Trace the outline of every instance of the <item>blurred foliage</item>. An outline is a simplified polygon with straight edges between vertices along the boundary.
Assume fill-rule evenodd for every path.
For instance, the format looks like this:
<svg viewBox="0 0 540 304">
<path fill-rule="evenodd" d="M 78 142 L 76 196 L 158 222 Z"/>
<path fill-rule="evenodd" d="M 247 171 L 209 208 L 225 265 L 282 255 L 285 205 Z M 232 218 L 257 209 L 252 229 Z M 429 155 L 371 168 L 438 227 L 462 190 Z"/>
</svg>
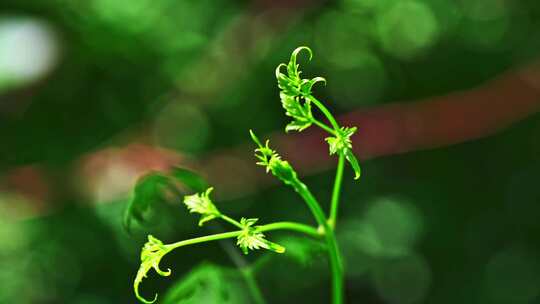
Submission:
<svg viewBox="0 0 540 304">
<path fill-rule="evenodd" d="M 239 271 L 231 270 L 215 265 L 209 264 L 204 264 L 192 268 L 194 269 L 170 288 L 163 301 L 164 304 L 189 303 L 197 304 L 202 303 L 212 303 L 235 304 L 252 303 L 245 283 Z"/>
<path fill-rule="evenodd" d="M 0 181 L 17 166 L 40 164 L 53 193 L 42 200 L 22 199 L 9 186 L 0 188 L 0 303 L 133 303 L 131 286 L 143 235 L 128 236 L 122 227 L 122 216 L 130 201 L 128 193 L 112 201 L 95 201 L 79 192 L 80 180 L 74 174 L 81 159 L 102 148 L 122 146 L 135 137 L 157 147 L 167 148 L 191 156 L 246 142 L 247 129 L 255 127 L 261 132 L 281 129 L 286 123 L 275 89 L 274 66 L 299 44 L 310 45 L 321 58 L 305 69 L 308 75 L 327 74 L 328 88 L 316 88 L 337 112 L 402 100 L 415 100 L 477 86 L 506 70 L 536 60 L 540 53 L 540 6 L 537 0 L 373 0 L 303 1 L 284 12 L 288 18 L 277 18 L 267 10 L 283 1 L 165 0 L 92 0 L 86 1 L 48 0 L 0 0 Z M 347 297 L 350 303 L 540 303 L 539 232 L 540 118 L 536 115 L 490 138 L 445 148 L 394 156 L 363 164 L 362 183 L 345 182 L 341 214 L 345 217 L 338 230 L 347 266 Z M 245 283 L 221 244 L 212 244 L 208 249 L 190 248 L 163 261 L 175 267 L 176 284 L 151 279 L 145 290 L 170 290 L 164 303 L 178 303 L 178 297 L 197 303 L 243 303 Z M 300 302 L 319 303 L 328 297 L 326 262 L 316 246 L 283 238 L 288 251 L 276 258 L 252 254 L 243 262 L 254 267 L 264 295 L 274 303 Z M 248 214 L 266 214 L 265 223 L 286 212 L 291 220 L 307 220 L 302 204 L 291 199 L 287 189 L 269 189 L 223 202 L 224 208 Z M 171 241 L 193 236 L 196 220 L 188 216 L 175 195 L 165 195 L 159 213 L 161 225 L 137 228 Z M 332 172 L 306 178 L 317 196 L 329 198 Z M 26 214 L 27 205 L 42 210 L 41 215 L 15 219 L 14 214 Z M 136 209 L 144 219 L 150 201 L 143 199 Z M 140 191 L 152 194 L 155 185 Z"/>
<path fill-rule="evenodd" d="M 150 172 L 139 178 L 134 188 L 132 198 L 128 204 L 123 216 L 124 220 L 123 224 L 126 230 L 130 233 L 133 220 L 140 225 L 155 223 L 154 225 L 160 222 L 169 206 L 163 205 L 171 200 L 166 197 L 180 197 L 184 194 L 196 192 L 202 192 L 208 188 L 208 184 L 202 177 L 191 171 L 183 168 L 174 167 L 168 172 Z M 184 187 L 182 191 L 180 187 Z"/>
</svg>

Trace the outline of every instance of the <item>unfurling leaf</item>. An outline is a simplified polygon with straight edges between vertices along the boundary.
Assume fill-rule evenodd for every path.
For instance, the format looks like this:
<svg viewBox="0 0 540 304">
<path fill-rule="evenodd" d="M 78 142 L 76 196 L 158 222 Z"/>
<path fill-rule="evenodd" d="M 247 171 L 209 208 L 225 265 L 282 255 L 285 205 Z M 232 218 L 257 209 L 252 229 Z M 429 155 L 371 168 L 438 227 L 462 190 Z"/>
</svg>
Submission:
<svg viewBox="0 0 540 304">
<path fill-rule="evenodd" d="M 257 164 L 266 168 L 266 172 L 270 172 L 284 183 L 289 185 L 294 182 L 297 178 L 297 174 L 292 167 L 287 161 L 282 160 L 279 154 L 274 150 L 269 147 L 269 143 L 268 139 L 265 143 L 264 147 L 251 129 L 250 134 L 253 140 L 259 147 L 255 150 L 255 155 L 258 160 Z"/>
<path fill-rule="evenodd" d="M 248 254 L 250 250 L 257 250 L 262 248 L 279 253 L 285 253 L 285 248 L 278 244 L 266 240 L 264 234 L 256 230 L 256 227 L 252 226 L 259 220 L 257 219 L 250 219 L 242 218 L 240 222 L 243 227 L 242 232 L 237 238 L 237 244 L 241 249 L 244 254 Z"/>
<path fill-rule="evenodd" d="M 286 111 L 286 115 L 293 118 L 293 121 L 286 126 L 286 132 L 293 130 L 301 131 L 311 126 L 313 119 L 311 108 L 310 100 L 305 100 L 302 105 L 300 97 L 294 97 L 281 92 L 280 94 L 281 102 L 283 107 Z"/>
<path fill-rule="evenodd" d="M 278 82 L 278 86 L 281 90 L 280 95 L 281 102 L 283 107 L 286 111 L 286 115 L 292 117 L 293 121 L 286 126 L 286 132 L 293 130 L 298 131 L 302 131 L 310 126 L 314 120 L 312 114 L 310 101 L 307 97 L 311 95 L 311 90 L 314 84 L 318 82 L 327 82 L 323 77 L 316 77 L 312 79 L 302 79 L 300 76 L 301 72 L 297 63 L 297 56 L 303 49 L 309 52 L 310 61 L 312 57 L 312 51 L 307 47 L 299 47 L 293 51 L 288 64 L 281 63 L 276 69 L 276 77 Z M 281 72 L 284 66 L 286 69 L 287 75 Z"/>
<path fill-rule="evenodd" d="M 186 196 L 184 198 L 184 203 L 187 207 L 190 213 L 198 213 L 202 215 L 198 225 L 201 226 L 206 222 L 211 220 L 219 216 L 220 214 L 219 210 L 216 207 L 211 200 L 209 196 L 213 190 L 212 186 L 204 192 Z"/>
<path fill-rule="evenodd" d="M 342 127 L 337 133 L 335 137 L 329 137 L 325 139 L 329 145 L 329 149 L 330 155 L 336 154 L 344 155 L 346 159 L 350 164 L 355 173 L 354 179 L 359 179 L 361 174 L 361 169 L 357 160 L 352 151 L 352 142 L 350 138 L 356 131 L 358 129 L 355 127 L 350 128 Z"/>
<path fill-rule="evenodd" d="M 134 283 L 134 288 L 135 294 L 138 299 L 144 303 L 154 303 L 157 298 L 157 293 L 152 301 L 147 300 L 142 297 L 139 293 L 139 286 L 142 281 L 147 275 L 148 271 L 152 268 L 161 276 L 169 276 L 171 272 L 170 268 L 164 271 L 159 268 L 159 264 L 164 255 L 168 253 L 169 249 L 160 240 L 156 238 L 149 234 L 148 238 L 148 242 L 144 246 L 141 252 L 140 261 L 141 259 L 141 264 L 136 276 Z"/>
</svg>

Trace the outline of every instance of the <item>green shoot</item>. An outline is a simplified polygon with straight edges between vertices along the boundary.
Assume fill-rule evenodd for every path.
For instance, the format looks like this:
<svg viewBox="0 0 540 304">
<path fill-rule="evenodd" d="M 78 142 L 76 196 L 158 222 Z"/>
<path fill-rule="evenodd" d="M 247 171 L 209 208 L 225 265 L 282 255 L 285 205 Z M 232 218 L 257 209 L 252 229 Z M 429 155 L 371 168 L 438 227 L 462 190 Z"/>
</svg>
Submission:
<svg viewBox="0 0 540 304">
<path fill-rule="evenodd" d="M 294 131 L 300 132 L 314 125 L 331 134 L 325 140 L 329 146 L 329 154 L 339 156 L 328 217 L 325 213 L 322 206 L 309 189 L 299 178 L 296 172 L 288 161 L 282 159 L 278 152 L 270 147 L 270 143 L 267 139 L 263 144 L 251 129 L 250 136 L 257 146 L 255 150 L 256 164 L 265 168 L 266 172 L 272 174 L 286 185 L 291 187 L 304 201 L 312 214 L 317 226 L 293 222 L 277 222 L 264 225 L 256 225 L 259 219 L 242 217 L 239 221 L 220 212 L 211 198 L 212 188 L 200 189 L 205 183 L 187 171 L 180 171 L 178 178 L 185 179 L 199 188 L 195 194 L 184 196 L 183 202 L 189 212 L 200 214 L 199 227 L 211 220 L 222 220 L 234 226 L 237 230 L 204 236 L 168 244 L 164 244 L 156 238 L 150 235 L 141 252 L 141 264 L 134 282 L 135 295 L 142 303 L 152 303 L 156 301 L 157 295 L 151 300 L 147 300 L 139 294 L 139 285 L 152 268 L 161 276 L 169 276 L 172 270 L 162 271 L 159 266 L 161 259 L 172 250 L 185 246 L 201 243 L 232 238 L 236 238 L 236 244 L 245 255 L 251 251 L 263 249 L 278 253 L 284 253 L 286 248 L 268 240 L 264 233 L 279 230 L 293 231 L 311 237 L 326 245 L 332 277 L 332 304 L 343 304 L 343 266 L 334 230 L 336 225 L 343 172 L 345 161 L 349 163 L 355 174 L 354 179 L 360 179 L 361 169 L 352 149 L 352 136 L 358 128 L 340 126 L 326 106 L 312 95 L 313 86 L 319 82 L 327 83 L 325 79 L 321 77 L 302 79 L 297 57 L 302 50 L 308 52 L 310 61 L 314 53 L 307 47 L 299 47 L 292 52 L 289 62 L 278 65 L 276 71 L 281 103 L 286 115 L 292 119 L 285 128 L 285 132 Z M 328 121 L 329 125 L 315 118 L 313 108 L 318 109 Z M 136 205 L 142 210 L 148 207 L 144 200 L 139 198 Z M 261 299 L 261 295 L 257 294 L 253 297 Z M 253 278 L 250 284 L 255 284 Z M 252 289 L 259 290 L 252 285 Z M 129 210 L 140 210 L 131 208 Z"/>
</svg>

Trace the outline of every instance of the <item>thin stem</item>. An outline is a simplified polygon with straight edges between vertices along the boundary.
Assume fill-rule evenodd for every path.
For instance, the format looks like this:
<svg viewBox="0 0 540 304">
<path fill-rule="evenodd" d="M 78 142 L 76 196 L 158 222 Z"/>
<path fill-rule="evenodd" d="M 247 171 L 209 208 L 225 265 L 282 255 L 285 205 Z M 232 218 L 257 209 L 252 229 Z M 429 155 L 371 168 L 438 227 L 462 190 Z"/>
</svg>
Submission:
<svg viewBox="0 0 540 304">
<path fill-rule="evenodd" d="M 264 225 L 257 227 L 257 231 L 262 232 L 276 230 L 289 230 L 306 234 L 319 239 L 322 235 L 317 229 L 311 226 L 299 223 L 293 222 L 275 222 L 277 223 L 272 223 Z"/>
<path fill-rule="evenodd" d="M 166 245 L 168 251 L 184 246 L 200 243 L 218 240 L 237 237 L 242 233 L 241 229 L 240 231 L 235 231 L 216 234 L 185 240 L 169 244 Z"/>
<path fill-rule="evenodd" d="M 314 118 L 313 117 L 312 121 L 314 124 L 318 126 L 322 129 L 335 136 L 336 135 L 336 131 L 331 128 L 322 122 Z"/>
<path fill-rule="evenodd" d="M 241 255 L 237 249 L 232 243 L 225 240 L 219 240 L 219 242 L 225 252 L 227 253 L 242 275 L 248 287 L 253 298 L 255 304 L 266 304 L 266 302 L 254 276 L 253 267 L 247 263 L 246 259 Z M 218 230 L 211 226 L 209 229 L 214 230 Z"/>
<path fill-rule="evenodd" d="M 310 226 L 304 224 L 293 222 L 277 222 L 264 225 L 258 226 L 256 231 L 265 232 L 263 231 L 286 230 L 290 230 L 303 233 L 312 236 L 316 237 L 320 237 L 321 235 L 316 229 Z M 181 247 L 194 244 L 218 240 L 237 237 L 244 231 L 242 230 L 233 231 L 209 235 L 201 237 L 194 238 L 173 243 L 165 245 L 169 251 Z"/>
<path fill-rule="evenodd" d="M 339 126 L 337 122 L 333 116 L 327 108 L 319 101 L 314 97 L 311 95 L 310 95 L 306 97 L 308 99 L 316 105 L 321 111 L 328 120 L 336 132 L 337 131 L 339 130 Z"/>
<path fill-rule="evenodd" d="M 220 214 L 219 217 L 220 218 L 233 225 L 237 227 L 238 228 L 243 229 L 243 227 L 240 222 L 237 221 L 231 218 L 226 215 L 222 214 Z"/>
<path fill-rule="evenodd" d="M 333 189 L 331 201 L 331 206 L 330 215 L 328 221 L 329 225 L 334 229 L 335 228 L 338 211 L 341 186 L 344 168 L 345 160 L 345 156 L 343 153 L 339 153 L 338 164 L 337 166 L 335 179 Z"/>
<path fill-rule="evenodd" d="M 304 183 L 297 179 L 295 179 L 292 184 L 294 188 L 304 200 L 312 212 L 318 224 L 324 228 L 324 234 L 328 249 L 329 257 L 329 262 L 332 273 L 332 304 L 343 304 L 343 268 L 340 253 L 333 229 L 329 225 L 323 212 L 320 205 Z"/>
</svg>

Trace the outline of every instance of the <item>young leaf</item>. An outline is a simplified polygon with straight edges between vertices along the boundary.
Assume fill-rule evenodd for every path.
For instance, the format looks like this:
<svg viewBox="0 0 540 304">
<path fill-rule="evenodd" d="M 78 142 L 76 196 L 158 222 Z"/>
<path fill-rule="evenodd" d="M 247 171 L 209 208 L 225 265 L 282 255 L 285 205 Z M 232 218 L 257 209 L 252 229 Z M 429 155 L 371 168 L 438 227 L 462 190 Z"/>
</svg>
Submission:
<svg viewBox="0 0 540 304">
<path fill-rule="evenodd" d="M 250 219 L 242 218 L 240 222 L 243 227 L 242 233 L 237 237 L 237 244 L 241 249 L 244 254 L 248 254 L 249 250 L 256 250 L 262 248 L 279 253 L 285 253 L 285 248 L 278 244 L 266 240 L 264 234 L 256 230 L 256 227 L 252 227 L 259 219 Z"/>
<path fill-rule="evenodd" d="M 337 153 L 345 156 L 346 160 L 349 162 L 355 173 L 354 179 L 359 179 L 361 174 L 361 169 L 358 162 L 356 158 L 352 152 L 352 142 L 350 138 L 356 131 L 358 129 L 355 127 L 350 128 L 346 127 L 342 127 L 337 133 L 337 135 L 333 137 L 329 137 L 325 139 L 329 145 L 329 150 L 330 156 Z"/>
<path fill-rule="evenodd" d="M 140 258 L 141 264 L 136 276 L 134 283 L 134 288 L 135 294 L 138 299 L 144 303 L 150 304 L 155 302 L 157 298 L 157 293 L 153 300 L 147 300 L 139 294 L 139 286 L 142 281 L 147 275 L 148 271 L 152 268 L 161 276 L 169 276 L 171 272 L 170 268 L 164 271 L 159 268 L 159 264 L 164 255 L 168 253 L 169 251 L 165 245 L 158 239 L 152 236 L 153 235 L 148 235 L 148 242 L 144 246 L 141 252 Z"/>
<path fill-rule="evenodd" d="M 136 183 L 133 193 L 133 198 L 129 203 L 124 213 L 123 224 L 124 228 L 129 232 L 131 232 L 132 222 L 134 220 L 141 224 L 143 224 L 147 222 L 145 215 L 149 213 L 156 203 L 157 204 L 164 201 L 164 192 L 167 188 L 171 187 L 171 183 L 167 176 L 158 172 L 152 172 L 140 177 Z"/>
<path fill-rule="evenodd" d="M 212 186 L 206 190 L 206 191 L 202 193 L 198 193 L 191 195 L 185 196 L 183 202 L 187 207 L 190 213 L 198 213 L 202 215 L 198 225 L 201 226 L 206 222 L 218 217 L 221 214 L 211 200 L 209 196 L 213 190 Z"/>
<path fill-rule="evenodd" d="M 293 130 L 301 131 L 311 126 L 313 119 L 311 108 L 310 100 L 306 100 L 302 105 L 300 101 L 300 97 L 294 97 L 281 92 L 280 96 L 283 108 L 286 110 L 286 115 L 293 118 L 293 121 L 286 126 L 286 132 Z"/>
<path fill-rule="evenodd" d="M 267 140 L 264 147 L 251 129 L 250 134 L 253 140 L 259 147 L 255 150 L 255 154 L 256 158 L 260 160 L 257 164 L 266 168 L 266 172 L 270 172 L 279 179 L 286 184 L 290 184 L 294 182 L 297 178 L 297 174 L 292 167 L 287 161 L 282 160 L 278 153 L 269 147 L 269 141 Z"/>
</svg>

